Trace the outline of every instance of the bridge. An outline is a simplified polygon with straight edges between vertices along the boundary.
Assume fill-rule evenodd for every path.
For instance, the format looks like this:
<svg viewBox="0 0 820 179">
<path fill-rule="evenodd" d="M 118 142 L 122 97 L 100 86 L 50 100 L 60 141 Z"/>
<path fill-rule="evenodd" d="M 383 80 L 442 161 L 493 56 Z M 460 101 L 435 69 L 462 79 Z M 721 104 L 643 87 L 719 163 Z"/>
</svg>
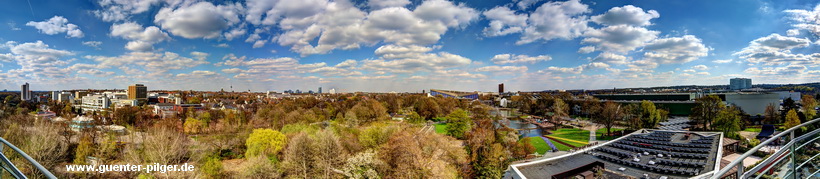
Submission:
<svg viewBox="0 0 820 179">
<path fill-rule="evenodd" d="M 787 179 L 810 178 L 820 178 L 820 151 L 820 122 L 820 118 L 817 118 L 786 130 L 772 137 L 751 149 L 727 165 L 723 167 L 710 178 L 714 179 L 721 178 L 735 178 L 739 179 L 760 178 L 778 178 Z M 779 141 L 787 141 L 785 145 L 779 146 L 781 150 L 778 150 L 756 165 L 744 167 L 743 160 L 751 156 L 757 151 L 766 146 L 769 146 Z"/>
</svg>

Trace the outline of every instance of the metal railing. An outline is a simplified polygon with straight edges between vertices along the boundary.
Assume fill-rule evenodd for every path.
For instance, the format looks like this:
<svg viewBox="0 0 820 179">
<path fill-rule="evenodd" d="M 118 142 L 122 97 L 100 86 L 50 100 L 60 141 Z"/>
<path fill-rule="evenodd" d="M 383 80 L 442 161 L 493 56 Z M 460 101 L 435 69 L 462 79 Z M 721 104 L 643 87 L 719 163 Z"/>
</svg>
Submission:
<svg viewBox="0 0 820 179">
<path fill-rule="evenodd" d="M 8 172 L 12 177 L 19 179 L 24 179 L 29 178 L 23 174 L 10 160 L 4 153 L 3 155 L 3 150 L 7 147 L 13 150 L 17 154 L 25 159 L 45 177 L 48 178 L 57 178 L 53 174 L 35 160 L 28 155 L 24 152 L 9 142 L 2 138 L 0 138 L 0 176 L 2 176 L 2 171 Z"/>
<path fill-rule="evenodd" d="M 816 175 L 820 170 L 820 161 L 816 160 L 820 154 L 818 148 L 820 145 L 820 127 L 819 118 L 817 118 L 786 130 L 757 145 L 724 167 L 712 176 L 712 178 L 720 178 L 728 173 L 734 168 L 737 168 L 735 178 L 741 178 L 745 179 L 750 178 L 760 178 L 767 175 L 774 175 L 779 178 L 809 178 Z M 788 142 L 780 147 L 777 151 L 770 155 L 748 171 L 744 171 L 743 160 L 751 156 L 762 148 L 782 139 L 782 138 L 788 136 Z M 810 126 L 814 127 L 814 131 L 807 131 L 799 136 L 795 136 L 796 130 Z M 806 175 L 808 173 L 812 174 Z"/>
</svg>

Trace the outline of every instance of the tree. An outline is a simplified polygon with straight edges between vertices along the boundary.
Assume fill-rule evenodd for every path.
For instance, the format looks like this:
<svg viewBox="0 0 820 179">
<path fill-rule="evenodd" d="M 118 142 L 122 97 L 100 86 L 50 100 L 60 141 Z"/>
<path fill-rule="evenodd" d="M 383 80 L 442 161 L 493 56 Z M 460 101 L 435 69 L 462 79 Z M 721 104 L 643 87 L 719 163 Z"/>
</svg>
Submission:
<svg viewBox="0 0 820 179">
<path fill-rule="evenodd" d="M 778 123 L 779 113 L 775 106 L 775 104 L 771 103 L 769 104 L 768 104 L 765 110 L 765 115 L 764 113 L 765 118 L 764 119 L 765 123 L 770 124 L 774 124 Z"/>
<path fill-rule="evenodd" d="M 446 118 L 448 122 L 447 128 L 446 130 L 448 135 L 452 136 L 459 139 L 464 139 L 464 133 L 470 130 L 472 122 L 471 118 L 468 115 L 467 111 L 459 108 L 447 115 Z"/>
<path fill-rule="evenodd" d="M 654 103 L 650 101 L 646 100 L 643 100 L 640 104 L 641 111 L 642 127 L 645 128 L 654 128 L 660 121 L 660 116 L 656 107 Z"/>
<path fill-rule="evenodd" d="M 719 112 L 717 116 L 715 116 L 714 127 L 721 130 L 726 135 L 729 137 L 737 136 L 737 132 L 741 130 L 741 114 L 740 110 L 736 107 L 732 106 L 732 107 L 725 108 Z"/>
<path fill-rule="evenodd" d="M 409 122 L 407 123 L 417 124 L 421 124 L 425 122 L 424 118 L 422 118 L 419 114 L 414 111 L 411 111 L 410 114 L 409 114 L 405 117 L 405 121 Z"/>
<path fill-rule="evenodd" d="M 816 99 L 811 95 L 806 94 L 801 97 L 802 109 L 802 110 L 805 115 L 807 119 L 812 119 L 816 116 L 816 112 L 815 108 L 818 105 Z"/>
<path fill-rule="evenodd" d="M 786 115 L 786 121 L 784 125 L 784 127 L 788 129 L 797 126 L 801 124 L 801 123 L 796 111 L 793 109 L 791 110 L 789 110 Z"/>
<path fill-rule="evenodd" d="M 264 156 L 258 156 L 254 157 L 249 157 L 247 161 L 243 165 L 242 169 L 241 178 L 252 178 L 265 179 L 280 178 L 281 171 L 276 164 Z"/>
<path fill-rule="evenodd" d="M 284 161 L 283 163 L 287 169 L 285 171 L 290 175 L 295 177 L 304 178 L 311 178 L 309 174 L 315 170 L 312 169 L 316 166 L 313 165 L 314 161 L 313 154 L 312 149 L 313 151 L 312 141 L 306 133 L 299 133 L 294 136 L 291 141 L 284 153 Z"/>
<path fill-rule="evenodd" d="M 600 124 L 603 124 L 607 131 L 607 135 L 611 135 L 611 129 L 617 122 L 622 120 L 624 116 L 624 111 L 619 104 L 612 101 L 606 101 L 603 107 L 601 112 L 598 117 L 595 117 L 595 121 Z"/>
<path fill-rule="evenodd" d="M 82 135 L 82 136 L 76 149 L 75 148 L 75 153 L 74 164 L 86 165 L 86 158 L 91 155 L 94 151 L 94 143 L 92 138 L 90 134 L 84 134 L 86 135 Z"/>
<path fill-rule="evenodd" d="M 287 137 L 283 134 L 277 131 L 270 129 L 254 129 L 246 141 L 247 151 L 246 149 L 245 156 L 248 157 L 254 157 L 260 155 L 265 155 L 269 157 L 278 153 L 283 149 L 287 142 Z"/>
<path fill-rule="evenodd" d="M 206 178 L 221 178 L 223 171 L 223 166 L 218 156 L 209 156 L 211 157 L 207 157 L 202 165 L 199 170 L 204 173 Z"/>
<path fill-rule="evenodd" d="M 692 110 L 692 115 L 691 113 L 690 118 L 698 124 L 702 126 L 703 129 L 710 130 L 715 116 L 717 116 L 719 112 L 725 108 L 721 100 L 718 96 L 714 95 L 709 95 L 695 99 L 695 106 Z"/>
<path fill-rule="evenodd" d="M 625 115 L 626 120 L 627 128 L 630 129 L 636 130 L 642 128 L 642 122 L 643 122 L 641 114 L 642 111 L 640 105 L 635 103 L 631 103 L 633 104 L 629 104 L 624 107 L 623 112 Z"/>
<path fill-rule="evenodd" d="M 347 178 L 368 178 L 372 179 L 381 178 L 377 171 L 384 167 L 385 163 L 378 158 L 378 153 L 373 150 L 366 150 L 368 151 L 361 152 L 347 159 L 346 163 L 344 165 L 341 170 Z"/>
<path fill-rule="evenodd" d="M 195 134 L 199 133 L 204 131 L 203 130 L 207 128 L 207 123 L 198 119 L 192 117 L 188 117 L 185 121 L 183 125 L 183 129 L 185 133 L 191 134 Z"/>
<path fill-rule="evenodd" d="M 339 137 L 331 130 L 324 130 L 317 132 L 313 139 L 313 152 L 314 162 L 313 166 L 318 170 L 318 178 L 337 178 L 337 174 L 334 170 L 344 164 L 344 160 L 346 156 L 345 150 L 340 150 L 342 147 L 339 141 Z"/>
<path fill-rule="evenodd" d="M 553 113 L 552 119 L 555 120 L 557 120 L 568 116 L 568 112 L 569 108 L 567 104 L 561 99 L 560 98 L 556 98 L 555 97 L 554 102 L 550 108 L 550 109 Z"/>
</svg>

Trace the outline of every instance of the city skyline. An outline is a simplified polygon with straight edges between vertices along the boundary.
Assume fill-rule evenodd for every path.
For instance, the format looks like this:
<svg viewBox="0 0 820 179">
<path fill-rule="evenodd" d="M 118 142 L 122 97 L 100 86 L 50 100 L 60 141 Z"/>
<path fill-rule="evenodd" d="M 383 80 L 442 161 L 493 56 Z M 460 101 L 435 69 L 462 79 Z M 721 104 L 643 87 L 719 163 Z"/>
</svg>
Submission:
<svg viewBox="0 0 820 179">
<path fill-rule="evenodd" d="M 726 85 L 730 78 L 752 78 L 756 84 L 771 83 L 779 84 L 817 82 L 820 45 L 820 4 L 808 1 L 697 1 L 675 2 L 638 1 L 620 2 L 518 0 L 485 2 L 432 0 L 424 1 L 395 0 L 345 1 L 167 1 L 153 0 L 131 1 L 68 2 L 31 0 L 31 4 L 18 0 L 0 8 L 7 14 L 0 18 L 5 26 L 0 26 L 0 88 L 14 90 L 27 81 L 35 91 L 74 89 L 120 89 L 132 84 L 144 84 L 152 89 L 217 91 L 231 87 L 236 91 L 282 91 L 290 89 L 315 90 L 320 87 L 348 92 L 416 92 L 427 89 L 445 89 L 467 91 L 497 91 L 497 84 L 504 83 L 507 91 L 533 91 L 557 89 L 600 89 L 687 85 Z"/>
</svg>

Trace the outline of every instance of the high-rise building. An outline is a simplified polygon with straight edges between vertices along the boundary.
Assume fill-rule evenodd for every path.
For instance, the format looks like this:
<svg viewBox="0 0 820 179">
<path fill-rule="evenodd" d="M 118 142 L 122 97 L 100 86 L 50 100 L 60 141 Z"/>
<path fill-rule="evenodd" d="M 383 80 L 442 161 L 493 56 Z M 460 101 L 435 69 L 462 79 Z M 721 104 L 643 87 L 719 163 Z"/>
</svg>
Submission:
<svg viewBox="0 0 820 179">
<path fill-rule="evenodd" d="M 730 90 L 739 90 L 752 88 L 752 84 L 751 79 L 747 78 L 732 78 L 731 80 L 730 78 L 730 82 L 729 86 Z"/>
<path fill-rule="evenodd" d="M 333 88 L 329 90 L 330 95 L 331 94 L 335 94 L 336 93 L 336 89 L 334 88 Z"/>
<path fill-rule="evenodd" d="M 127 93 L 128 99 L 147 99 L 147 87 L 142 84 L 136 84 L 128 87 L 128 91 Z"/>
<path fill-rule="evenodd" d="M 318 89 L 318 93 L 321 94 L 322 92 L 322 87 L 319 87 Z"/>
<path fill-rule="evenodd" d="M 504 83 L 502 83 L 498 85 L 498 90 L 499 94 L 504 93 Z"/>
<path fill-rule="evenodd" d="M 31 94 L 30 87 L 28 83 L 26 83 L 21 86 L 21 100 L 23 101 L 27 101 L 31 100 Z"/>
</svg>

